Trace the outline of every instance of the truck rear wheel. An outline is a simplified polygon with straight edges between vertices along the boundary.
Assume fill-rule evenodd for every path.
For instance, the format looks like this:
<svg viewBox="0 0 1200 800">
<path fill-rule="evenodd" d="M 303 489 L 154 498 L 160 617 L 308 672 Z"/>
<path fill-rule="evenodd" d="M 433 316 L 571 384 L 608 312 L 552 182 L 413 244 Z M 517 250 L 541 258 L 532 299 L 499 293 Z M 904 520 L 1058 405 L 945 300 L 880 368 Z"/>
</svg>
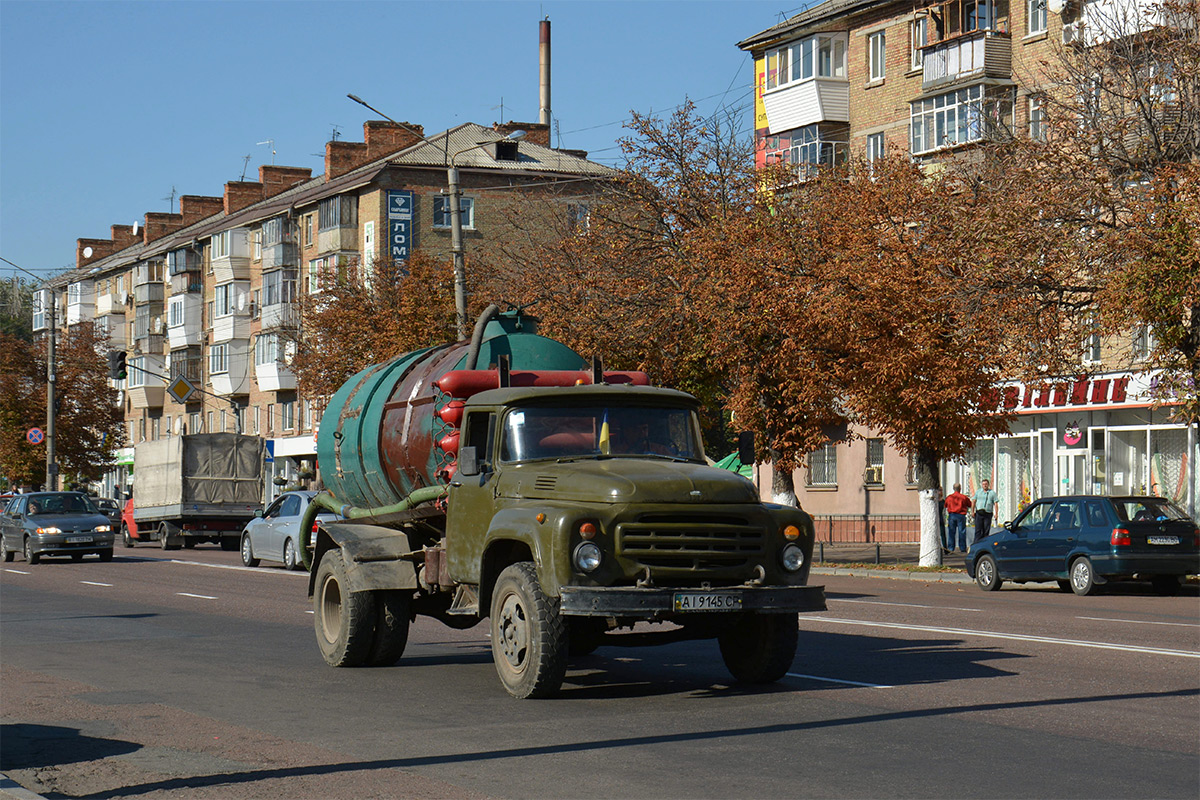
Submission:
<svg viewBox="0 0 1200 800">
<path fill-rule="evenodd" d="M 161 550 L 177 550 L 181 548 L 177 541 L 172 542 L 170 527 L 166 522 L 162 522 L 159 528 L 158 536 Z"/>
<path fill-rule="evenodd" d="M 331 549 L 323 556 L 315 578 L 314 607 L 314 625 L 318 644 L 326 663 L 336 667 L 357 667 L 365 665 L 372 650 L 377 615 L 376 598 L 372 592 L 349 592 L 341 550 Z"/>
<path fill-rule="evenodd" d="M 568 638 L 565 623 L 559 612 L 557 600 L 546 597 L 541 590 L 534 565 L 530 562 L 518 562 L 500 572 L 492 594 L 490 617 L 491 645 L 497 672 L 506 690 L 516 698 L 544 697 L 554 694 L 560 687 L 566 672 Z"/>
<path fill-rule="evenodd" d="M 411 617 L 410 612 L 409 596 L 403 591 L 375 591 L 376 615 L 371 646 L 365 664 L 373 667 L 392 666 L 400 659 L 406 646 Z"/>
<path fill-rule="evenodd" d="M 760 614 L 750 613 L 734 627 L 718 635 L 720 652 L 727 667 L 736 680 L 747 683 L 768 683 L 776 681 L 784 676 L 794 660 L 798 641 L 798 620 L 795 614 Z"/>
</svg>

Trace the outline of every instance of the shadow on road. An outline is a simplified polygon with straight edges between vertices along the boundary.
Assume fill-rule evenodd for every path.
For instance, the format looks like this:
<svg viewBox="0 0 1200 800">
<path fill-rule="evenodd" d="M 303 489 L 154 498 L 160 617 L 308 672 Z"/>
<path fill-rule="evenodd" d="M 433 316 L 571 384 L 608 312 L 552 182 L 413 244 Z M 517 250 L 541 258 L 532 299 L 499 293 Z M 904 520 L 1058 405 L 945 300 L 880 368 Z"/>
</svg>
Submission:
<svg viewBox="0 0 1200 800">
<path fill-rule="evenodd" d="M 141 748 L 140 744 L 125 741 L 84 736 L 75 728 L 20 723 L 0 724 L 0 771 L 47 767 L 96 760 L 132 752 Z"/>
<path fill-rule="evenodd" d="M 1014 709 L 1076 706 L 1081 704 L 1200 696 L 1200 690 L 1189 689 L 1164 692 L 1144 692 L 1057 698 L 1041 700 L 976 704 L 939 708 L 893 711 L 806 722 L 719 729 L 670 734 L 635 736 L 563 743 L 532 747 L 505 748 L 463 753 L 314 765 L 290 768 L 254 770 L 158 781 L 118 789 L 92 796 L 96 798 L 134 797 L 152 793 L 256 782 L 264 780 L 338 774 L 368 770 L 410 769 L 447 764 L 484 763 L 497 760 L 655 745 L 667 743 L 696 743 L 742 736 L 758 736 L 839 728 L 919 718 L 951 717 L 964 714 Z"/>
</svg>

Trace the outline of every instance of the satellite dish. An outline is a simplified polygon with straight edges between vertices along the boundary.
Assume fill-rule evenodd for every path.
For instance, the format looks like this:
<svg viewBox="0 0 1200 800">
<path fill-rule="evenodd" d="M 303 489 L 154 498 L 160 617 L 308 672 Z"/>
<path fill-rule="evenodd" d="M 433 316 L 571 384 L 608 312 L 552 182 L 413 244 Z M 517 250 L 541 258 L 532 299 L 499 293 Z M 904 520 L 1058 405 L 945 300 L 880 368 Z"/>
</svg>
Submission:
<svg viewBox="0 0 1200 800">
<path fill-rule="evenodd" d="M 1053 13 L 1060 14 L 1064 11 L 1067 5 L 1067 0 L 1047 0 L 1047 8 Z"/>
<path fill-rule="evenodd" d="M 132 231 L 133 235 L 137 236 L 139 229 L 139 222 L 135 221 L 132 226 Z"/>
<path fill-rule="evenodd" d="M 244 311 L 246 306 L 246 295 L 244 292 L 238 294 L 238 301 L 237 303 L 239 311 Z"/>
<path fill-rule="evenodd" d="M 92 246 L 87 246 L 82 250 L 84 258 L 90 258 L 94 252 Z"/>
</svg>

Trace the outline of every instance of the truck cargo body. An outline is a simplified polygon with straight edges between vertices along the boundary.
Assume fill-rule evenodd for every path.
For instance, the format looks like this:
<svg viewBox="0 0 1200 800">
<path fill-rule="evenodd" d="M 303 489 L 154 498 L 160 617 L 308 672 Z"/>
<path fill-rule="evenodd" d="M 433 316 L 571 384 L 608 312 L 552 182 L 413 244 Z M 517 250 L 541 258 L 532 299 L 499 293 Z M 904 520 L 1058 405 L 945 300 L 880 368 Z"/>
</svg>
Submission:
<svg viewBox="0 0 1200 800">
<path fill-rule="evenodd" d="M 242 529 L 262 505 L 265 443 L 261 437 L 227 433 L 204 433 L 169 437 L 136 445 L 133 486 L 133 526 L 125 523 L 126 542 L 158 541 L 164 549 L 190 546 L 199 541 L 218 542 L 226 549 L 236 549 Z"/>
</svg>

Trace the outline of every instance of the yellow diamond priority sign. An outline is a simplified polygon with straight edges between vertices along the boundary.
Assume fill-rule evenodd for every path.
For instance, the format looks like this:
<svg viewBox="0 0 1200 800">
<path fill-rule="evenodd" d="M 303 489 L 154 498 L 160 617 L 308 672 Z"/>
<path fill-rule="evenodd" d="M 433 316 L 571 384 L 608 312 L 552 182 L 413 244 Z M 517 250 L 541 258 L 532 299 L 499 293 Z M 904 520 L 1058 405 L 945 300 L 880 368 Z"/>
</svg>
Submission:
<svg viewBox="0 0 1200 800">
<path fill-rule="evenodd" d="M 170 382 L 166 388 L 168 393 L 179 403 L 185 403 L 187 399 L 197 390 L 186 377 L 180 376 Z"/>
</svg>

